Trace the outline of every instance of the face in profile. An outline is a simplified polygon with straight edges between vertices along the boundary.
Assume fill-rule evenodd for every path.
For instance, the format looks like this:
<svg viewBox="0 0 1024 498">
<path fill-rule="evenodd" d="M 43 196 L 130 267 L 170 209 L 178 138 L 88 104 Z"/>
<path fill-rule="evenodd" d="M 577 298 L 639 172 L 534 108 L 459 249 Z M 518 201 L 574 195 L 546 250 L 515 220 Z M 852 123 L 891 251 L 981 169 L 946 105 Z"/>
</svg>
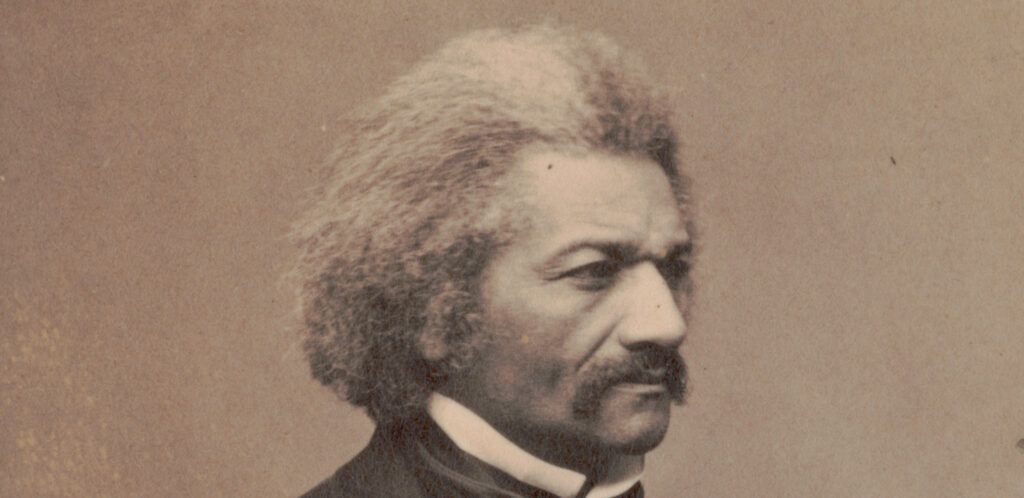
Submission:
<svg viewBox="0 0 1024 498">
<path fill-rule="evenodd" d="M 453 395 L 518 443 L 543 454 L 571 447 L 626 453 L 644 453 L 660 443 L 667 429 L 672 401 L 681 401 L 685 387 L 685 368 L 677 352 L 685 333 L 684 311 L 687 307 L 690 242 L 684 220 L 664 172 L 651 160 L 595 152 L 539 151 L 527 153 L 509 178 L 514 193 L 520 200 L 526 227 L 490 261 L 481 279 L 482 326 L 492 339 L 473 366 L 453 384 Z"/>
</svg>

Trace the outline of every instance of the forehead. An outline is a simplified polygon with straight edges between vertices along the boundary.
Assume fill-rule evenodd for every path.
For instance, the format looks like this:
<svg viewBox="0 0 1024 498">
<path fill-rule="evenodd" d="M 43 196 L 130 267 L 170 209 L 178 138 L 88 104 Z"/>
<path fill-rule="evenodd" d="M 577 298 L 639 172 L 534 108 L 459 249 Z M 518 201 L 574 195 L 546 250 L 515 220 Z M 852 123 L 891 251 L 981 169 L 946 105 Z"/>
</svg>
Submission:
<svg viewBox="0 0 1024 498">
<path fill-rule="evenodd" d="M 623 240 L 660 250 L 686 236 L 685 221 L 665 174 L 657 164 L 648 159 L 593 151 L 551 150 L 526 151 L 512 174 L 514 191 L 525 203 L 532 234 L 555 246 L 575 238 Z"/>
</svg>

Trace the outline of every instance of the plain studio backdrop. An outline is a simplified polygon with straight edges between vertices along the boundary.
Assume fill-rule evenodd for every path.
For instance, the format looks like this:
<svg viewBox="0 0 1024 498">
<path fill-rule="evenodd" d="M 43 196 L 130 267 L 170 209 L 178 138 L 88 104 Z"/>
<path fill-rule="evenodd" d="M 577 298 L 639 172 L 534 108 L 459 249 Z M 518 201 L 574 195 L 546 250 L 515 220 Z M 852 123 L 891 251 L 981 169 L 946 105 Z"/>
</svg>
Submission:
<svg viewBox="0 0 1024 498">
<path fill-rule="evenodd" d="M 1024 4 L 1018 1 L 825 3 L 814 1 L 515 2 L 208 2 L 2 2 L 0 42 L 0 495 L 295 496 L 331 473 L 368 440 L 371 422 L 310 379 L 297 335 L 287 329 L 292 297 L 278 282 L 295 253 L 284 236 L 340 130 L 339 118 L 448 39 L 469 29 L 554 20 L 604 32 L 639 54 L 677 98 L 684 169 L 695 178 L 701 240 L 697 302 L 684 353 L 691 366 L 693 392 L 686 407 L 676 410 L 667 440 L 648 457 L 645 484 L 651 496 L 1024 496 L 1024 297 Z"/>
</svg>

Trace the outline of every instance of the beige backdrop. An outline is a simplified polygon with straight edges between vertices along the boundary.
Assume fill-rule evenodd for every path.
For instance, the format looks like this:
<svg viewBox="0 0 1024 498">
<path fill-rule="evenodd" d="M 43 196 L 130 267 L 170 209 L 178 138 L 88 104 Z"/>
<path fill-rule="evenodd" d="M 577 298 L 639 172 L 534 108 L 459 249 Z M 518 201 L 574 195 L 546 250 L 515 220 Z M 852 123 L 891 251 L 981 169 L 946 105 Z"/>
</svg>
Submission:
<svg viewBox="0 0 1024 498">
<path fill-rule="evenodd" d="M 603 31 L 644 55 L 655 76 L 678 95 L 686 168 L 696 179 L 703 241 L 698 307 L 684 352 L 692 367 L 694 395 L 676 415 L 668 440 L 648 458 L 647 487 L 651 496 L 1024 496 L 1024 436 L 1024 205 L 1024 2 L 896 2 L 741 1 L 430 3 L 253 1 L 249 2 L 39 2 L 8 0 L 0 3 L 0 397 L 0 495 L 294 496 L 328 475 L 365 443 L 372 425 L 310 380 L 294 335 L 284 330 L 290 301 L 277 279 L 293 253 L 283 236 L 339 129 L 336 119 L 455 34 L 468 29 L 553 19 Z"/>
</svg>

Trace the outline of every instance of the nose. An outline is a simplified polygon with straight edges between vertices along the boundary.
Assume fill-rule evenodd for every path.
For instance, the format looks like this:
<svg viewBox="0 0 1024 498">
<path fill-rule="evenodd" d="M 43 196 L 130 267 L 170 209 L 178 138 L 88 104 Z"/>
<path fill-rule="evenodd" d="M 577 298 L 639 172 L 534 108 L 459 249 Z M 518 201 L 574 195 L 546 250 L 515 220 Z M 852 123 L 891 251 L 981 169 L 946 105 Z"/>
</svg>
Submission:
<svg viewBox="0 0 1024 498">
<path fill-rule="evenodd" d="M 618 334 L 620 342 L 628 349 L 647 343 L 657 344 L 670 349 L 678 348 L 685 337 L 686 324 L 680 307 L 686 304 L 679 301 L 679 297 L 670 288 L 653 263 L 645 262 L 634 267 L 631 272 L 629 285 L 625 286 L 627 294 L 623 296 L 626 316 L 619 326 Z"/>
</svg>

